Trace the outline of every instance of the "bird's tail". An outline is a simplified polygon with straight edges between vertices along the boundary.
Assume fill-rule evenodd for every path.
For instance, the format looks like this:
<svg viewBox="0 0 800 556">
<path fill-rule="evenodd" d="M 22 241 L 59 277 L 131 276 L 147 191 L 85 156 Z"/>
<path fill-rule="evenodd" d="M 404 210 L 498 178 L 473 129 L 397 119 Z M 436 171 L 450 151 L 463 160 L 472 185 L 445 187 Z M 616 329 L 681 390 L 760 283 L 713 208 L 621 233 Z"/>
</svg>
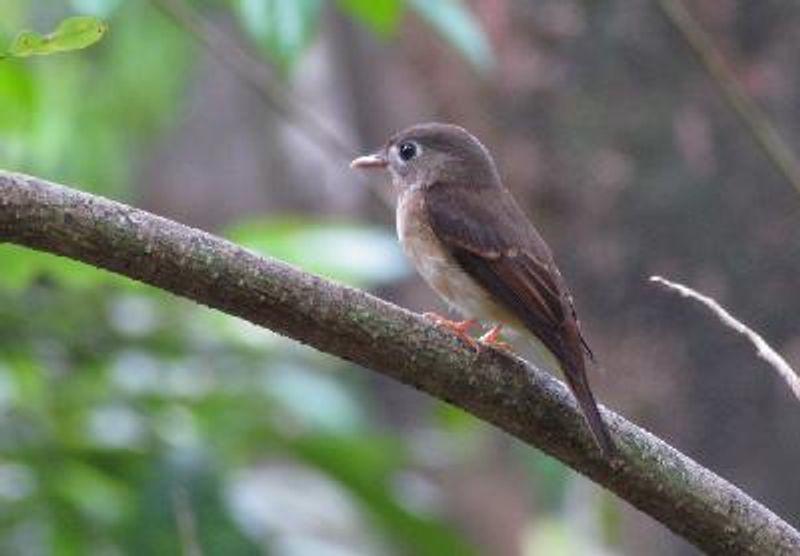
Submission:
<svg viewBox="0 0 800 556">
<path fill-rule="evenodd" d="M 614 451 L 614 447 L 606 425 L 602 418 L 593 394 L 589 385 L 585 370 L 585 364 L 582 353 L 578 353 L 580 360 L 576 361 L 576 357 L 567 356 L 562 366 L 566 380 L 581 409 L 587 423 L 598 445 L 606 457 L 611 457 Z"/>
<path fill-rule="evenodd" d="M 601 416 L 587 378 L 582 339 L 574 322 L 566 322 L 564 334 L 560 339 L 560 345 L 554 345 L 555 350 L 551 350 L 535 335 L 531 335 L 532 345 L 539 361 L 545 366 L 552 369 L 560 369 L 571 391 L 579 404 L 581 411 L 596 442 L 606 457 L 613 457 L 614 447 L 606 425 Z"/>
</svg>

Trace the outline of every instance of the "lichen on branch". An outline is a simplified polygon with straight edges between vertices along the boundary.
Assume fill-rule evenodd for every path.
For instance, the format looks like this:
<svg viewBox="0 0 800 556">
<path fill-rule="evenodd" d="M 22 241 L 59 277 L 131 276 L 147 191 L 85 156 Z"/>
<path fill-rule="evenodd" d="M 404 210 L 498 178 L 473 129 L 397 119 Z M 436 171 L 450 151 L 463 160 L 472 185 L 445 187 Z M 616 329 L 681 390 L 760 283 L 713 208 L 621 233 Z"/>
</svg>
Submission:
<svg viewBox="0 0 800 556">
<path fill-rule="evenodd" d="M 336 284 L 272 259 L 261 257 L 223 239 L 116 202 L 33 177 L 0 171 L 0 240 L 67 257 L 109 270 L 271 329 L 320 350 L 354 362 L 455 405 L 560 460 L 639 508 L 706 552 L 730 554 L 800 554 L 800 532 L 734 486 L 645 431 L 609 410 L 601 409 L 619 453 L 619 464 L 613 465 L 600 455 L 569 392 L 561 382 L 522 360 L 491 349 L 476 355 L 467 345 L 417 315 L 360 291 Z"/>
</svg>

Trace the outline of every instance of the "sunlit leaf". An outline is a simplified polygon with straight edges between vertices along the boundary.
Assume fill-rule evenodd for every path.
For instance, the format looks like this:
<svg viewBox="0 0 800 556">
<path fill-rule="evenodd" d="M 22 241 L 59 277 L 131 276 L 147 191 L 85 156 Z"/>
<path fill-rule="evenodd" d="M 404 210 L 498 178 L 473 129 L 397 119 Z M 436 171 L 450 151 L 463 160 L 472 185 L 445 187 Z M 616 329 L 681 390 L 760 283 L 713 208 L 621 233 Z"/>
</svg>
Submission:
<svg viewBox="0 0 800 556">
<path fill-rule="evenodd" d="M 66 19 L 62 21 L 54 32 L 46 37 L 49 44 L 49 51 L 52 52 L 82 49 L 87 47 L 100 40 L 107 30 L 107 26 L 101 19 L 91 16 L 74 16 Z"/>
<path fill-rule="evenodd" d="M 44 48 L 45 38 L 39 34 L 31 31 L 22 31 L 16 36 L 9 49 L 8 54 L 12 56 L 21 57 L 29 56 L 37 53 Z"/>
<path fill-rule="evenodd" d="M 437 1 L 419 0 L 408 0 L 410 7 L 414 10 L 446 39 L 480 71 L 487 71 L 494 62 L 489 43 L 478 22 L 461 0 L 441 0 Z"/>
<path fill-rule="evenodd" d="M 44 35 L 28 30 L 21 31 L 13 41 L 6 55 L 14 57 L 26 57 L 34 55 L 42 55 L 86 48 L 101 39 L 107 29 L 107 25 L 101 20 L 92 16 L 75 16 L 63 20 L 51 34 Z"/>
<path fill-rule="evenodd" d="M 343 10 L 378 34 L 385 35 L 392 33 L 396 28 L 402 12 L 403 4 L 400 0 L 339 0 L 339 4 Z"/>
</svg>

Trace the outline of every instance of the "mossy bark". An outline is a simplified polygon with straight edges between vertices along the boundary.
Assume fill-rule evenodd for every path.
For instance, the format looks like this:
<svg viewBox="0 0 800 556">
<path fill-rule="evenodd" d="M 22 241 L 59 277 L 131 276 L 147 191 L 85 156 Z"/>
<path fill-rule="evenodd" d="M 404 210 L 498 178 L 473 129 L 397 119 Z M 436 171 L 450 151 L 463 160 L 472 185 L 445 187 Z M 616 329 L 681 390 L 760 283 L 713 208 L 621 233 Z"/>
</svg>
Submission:
<svg viewBox="0 0 800 556">
<path fill-rule="evenodd" d="M 314 276 L 276 260 L 264 258 L 220 238 L 125 205 L 29 176 L 0 171 L 0 240 L 67 257 L 115 272 L 268 328 L 321 350 L 359 364 L 455 405 L 546 452 L 599 483 L 710 554 L 800 554 L 800 533 L 756 501 L 649 433 L 608 410 L 602 410 L 619 452 L 618 462 L 606 461 L 597 449 L 570 394 L 561 382 L 518 358 L 492 350 L 476 354 L 456 338 L 431 325 L 420 316 L 364 293 Z"/>
</svg>

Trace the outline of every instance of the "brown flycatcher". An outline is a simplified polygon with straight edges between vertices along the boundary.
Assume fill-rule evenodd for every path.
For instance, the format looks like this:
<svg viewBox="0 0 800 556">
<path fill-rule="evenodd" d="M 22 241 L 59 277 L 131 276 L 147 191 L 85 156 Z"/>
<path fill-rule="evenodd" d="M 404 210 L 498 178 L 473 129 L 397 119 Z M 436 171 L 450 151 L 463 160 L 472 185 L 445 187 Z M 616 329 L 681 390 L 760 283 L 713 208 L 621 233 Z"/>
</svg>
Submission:
<svg viewBox="0 0 800 556">
<path fill-rule="evenodd" d="M 437 323 L 450 329 L 474 346 L 481 347 L 466 333 L 476 319 L 496 324 L 479 342 L 485 344 L 503 345 L 497 340 L 502 326 L 506 325 L 532 339 L 544 363 L 554 364 L 561 369 L 599 446 L 606 455 L 613 453 L 610 436 L 599 412 L 586 375 L 586 355 L 591 353 L 581 334 L 571 296 L 547 245 L 502 182 L 490 153 L 477 139 L 461 127 L 438 123 L 427 123 L 411 127 L 396 134 L 376 153 L 354 159 L 351 167 L 388 169 L 399 195 L 396 216 L 397 231 L 401 244 L 423 278 L 451 306 L 463 313 L 469 320 L 455 322 L 433 315 Z"/>
</svg>

